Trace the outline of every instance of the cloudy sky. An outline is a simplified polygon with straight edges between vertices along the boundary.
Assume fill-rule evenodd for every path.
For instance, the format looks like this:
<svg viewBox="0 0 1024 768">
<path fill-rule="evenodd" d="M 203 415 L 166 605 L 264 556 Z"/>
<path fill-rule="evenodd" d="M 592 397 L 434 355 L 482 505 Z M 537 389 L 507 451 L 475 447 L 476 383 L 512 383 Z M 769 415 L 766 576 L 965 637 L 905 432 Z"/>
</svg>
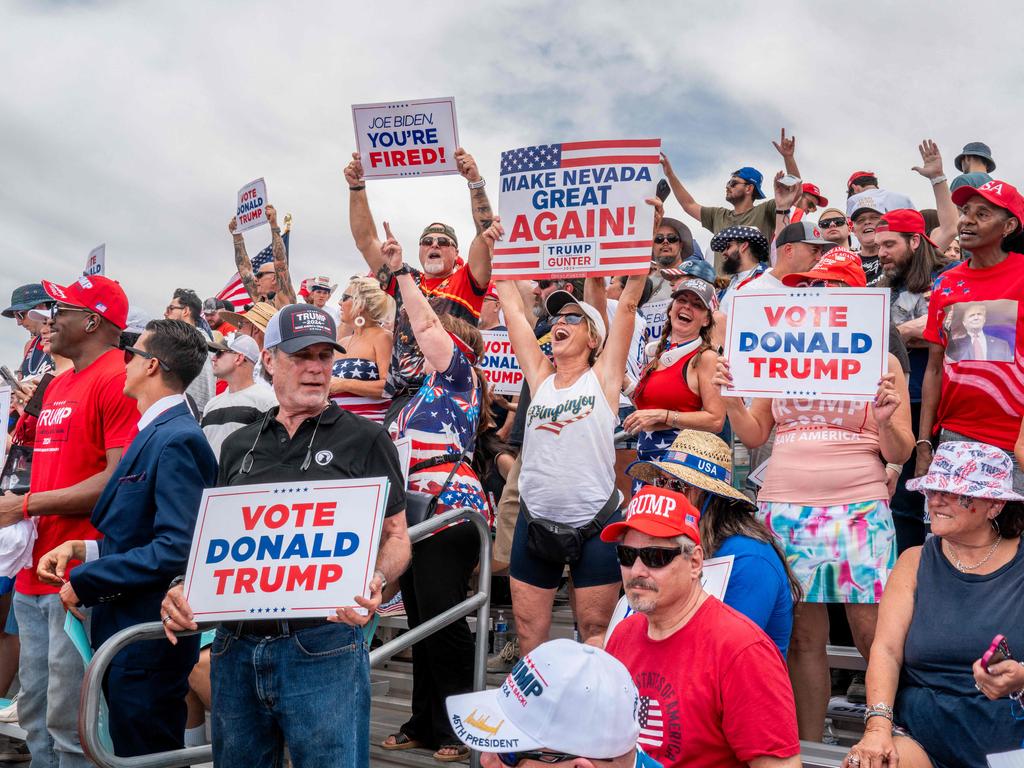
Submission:
<svg viewBox="0 0 1024 768">
<path fill-rule="evenodd" d="M 159 315 L 175 287 L 192 287 L 205 296 L 217 292 L 234 271 L 228 223 L 240 185 L 264 175 L 272 203 L 295 216 L 290 255 L 296 277 L 325 273 L 339 281 L 362 268 L 351 239 L 342 169 L 353 147 L 351 103 L 455 96 L 462 144 L 477 157 L 486 178 L 496 180 L 500 150 L 537 143 L 619 137 L 660 137 L 679 175 L 702 204 L 719 205 L 729 171 L 749 163 L 769 177 L 782 165 L 771 144 L 782 125 L 797 136 L 801 174 L 838 202 L 851 169 L 876 169 L 885 187 L 907 192 L 920 207 L 932 207 L 929 183 L 911 171 L 922 137 L 938 141 L 951 174 L 953 158 L 966 141 L 984 140 L 994 149 L 1001 179 L 1018 181 L 1024 162 L 1012 148 L 1023 108 L 1015 97 L 1024 66 L 1019 50 L 1019 8 L 1012 2 L 946 2 L 662 2 L 391 2 L 387 3 L 69 1 L 1 0 L 0 63 L 5 74 L 0 123 L 0 218 L 4 231 L 1 294 L 40 277 L 66 282 L 79 274 L 91 247 L 106 242 L 108 274 L 123 283 L 133 303 Z M 424 222 L 441 219 L 470 232 L 468 193 L 460 177 L 370 182 L 369 195 L 377 220 L 390 219 L 400 240 L 412 244 Z M 24 333 L 9 321 L 0 336 L 0 360 L 17 360 Z M 251 254 L 267 244 L 265 228 L 246 235 Z"/>
</svg>

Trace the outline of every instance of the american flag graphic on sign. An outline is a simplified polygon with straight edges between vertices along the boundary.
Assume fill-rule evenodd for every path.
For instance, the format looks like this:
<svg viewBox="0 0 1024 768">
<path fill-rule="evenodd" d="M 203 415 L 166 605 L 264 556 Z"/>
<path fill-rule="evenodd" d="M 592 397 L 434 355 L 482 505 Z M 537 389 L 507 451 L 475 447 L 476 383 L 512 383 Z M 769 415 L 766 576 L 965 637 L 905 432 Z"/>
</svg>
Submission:
<svg viewBox="0 0 1024 768">
<path fill-rule="evenodd" d="M 640 727 L 640 734 L 638 742 L 646 747 L 656 748 L 661 747 L 664 741 L 664 720 L 660 702 L 655 698 L 641 695 L 640 702 L 640 707 L 638 715 Z"/>
<path fill-rule="evenodd" d="M 659 165 L 660 139 L 628 139 L 574 142 L 529 146 L 501 153 L 501 188 L 499 205 L 506 236 L 494 248 L 493 277 L 499 279 L 563 278 L 644 273 L 649 269 L 652 243 L 653 208 L 643 201 L 655 194 L 656 180 L 661 174 Z"/>
</svg>

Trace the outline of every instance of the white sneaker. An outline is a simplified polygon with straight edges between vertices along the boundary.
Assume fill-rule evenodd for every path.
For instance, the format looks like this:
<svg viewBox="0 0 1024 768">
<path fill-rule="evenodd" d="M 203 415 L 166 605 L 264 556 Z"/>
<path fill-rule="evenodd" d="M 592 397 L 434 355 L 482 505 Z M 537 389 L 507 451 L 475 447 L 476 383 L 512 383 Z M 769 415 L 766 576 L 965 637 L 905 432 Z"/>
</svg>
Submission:
<svg viewBox="0 0 1024 768">
<path fill-rule="evenodd" d="M 18 694 L 16 694 L 7 706 L 0 709 L 0 722 L 9 723 L 18 723 L 18 715 L 17 708 Z"/>
</svg>

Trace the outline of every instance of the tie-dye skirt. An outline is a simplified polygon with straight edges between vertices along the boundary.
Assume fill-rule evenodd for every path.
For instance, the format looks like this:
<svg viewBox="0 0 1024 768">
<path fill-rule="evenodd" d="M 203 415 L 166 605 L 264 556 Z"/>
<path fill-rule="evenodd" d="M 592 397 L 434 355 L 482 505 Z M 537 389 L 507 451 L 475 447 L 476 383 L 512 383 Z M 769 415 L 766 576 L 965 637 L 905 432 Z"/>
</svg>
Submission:
<svg viewBox="0 0 1024 768">
<path fill-rule="evenodd" d="M 776 536 L 781 544 L 789 566 L 803 587 L 806 602 L 874 604 L 879 602 L 885 585 L 896 560 L 895 532 L 888 501 L 867 501 L 835 506 L 804 506 L 781 502 L 759 502 L 758 516 Z"/>
</svg>

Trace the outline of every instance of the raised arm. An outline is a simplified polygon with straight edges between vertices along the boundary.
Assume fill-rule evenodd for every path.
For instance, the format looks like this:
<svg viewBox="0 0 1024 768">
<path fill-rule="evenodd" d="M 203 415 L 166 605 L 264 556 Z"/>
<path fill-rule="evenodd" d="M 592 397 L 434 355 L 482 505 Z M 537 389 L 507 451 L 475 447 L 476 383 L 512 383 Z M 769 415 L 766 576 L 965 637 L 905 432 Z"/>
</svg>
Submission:
<svg viewBox="0 0 1024 768">
<path fill-rule="evenodd" d="M 454 342 L 441 324 L 440 320 L 419 288 L 409 271 L 396 273 L 396 281 L 402 296 L 403 306 L 408 316 L 413 334 L 426 362 L 436 371 L 444 371 L 450 366 L 454 350 Z M 402 249 L 392 233 L 388 222 L 383 222 L 386 238 L 381 250 L 386 261 L 400 261 Z"/>
<path fill-rule="evenodd" d="M 618 306 L 612 323 L 608 330 L 605 344 L 594 366 L 594 371 L 600 380 L 607 399 L 613 410 L 617 409 L 623 378 L 623 373 L 626 369 L 639 303 L 646 279 L 646 273 L 630 276 L 619 298 Z M 602 293 L 604 289 L 602 280 L 601 289 Z"/>
<path fill-rule="evenodd" d="M 686 213 L 693 218 L 700 221 L 701 217 L 701 206 L 692 196 L 674 173 L 667 155 L 661 152 L 661 164 L 674 195 Z"/>
<path fill-rule="evenodd" d="M 922 160 L 922 166 L 916 166 L 912 169 L 929 180 L 933 189 L 940 226 L 929 234 L 940 252 L 944 251 L 957 235 L 958 211 L 952 201 L 949 186 L 943 171 L 941 154 L 934 141 L 925 139 L 918 147 Z"/>
<path fill-rule="evenodd" d="M 779 142 L 772 141 L 772 144 L 782 157 L 784 161 L 784 166 L 787 173 L 799 178 L 801 177 L 795 158 L 795 149 L 796 139 L 794 135 L 787 138 L 784 127 L 782 128 Z"/>
<path fill-rule="evenodd" d="M 233 216 L 227 227 L 233 238 L 234 254 L 237 272 L 242 283 L 253 302 L 258 301 L 258 293 L 250 259 L 247 254 L 242 234 L 236 231 L 237 225 L 237 218 Z"/>
<path fill-rule="evenodd" d="M 491 253 L 482 235 L 483 231 L 490 227 L 494 217 L 483 180 L 473 157 L 460 147 L 455 153 L 458 169 L 469 185 L 471 208 L 476 234 L 469 248 L 467 262 L 474 280 L 479 288 L 486 288 L 491 279 Z"/>
<path fill-rule="evenodd" d="M 359 153 L 352 153 L 352 159 L 344 170 L 344 175 L 350 191 L 349 202 L 349 215 L 351 232 L 356 246 L 371 270 L 376 274 L 381 268 L 385 261 L 381 253 L 381 243 L 369 205 L 361 161 Z"/>
<path fill-rule="evenodd" d="M 275 268 L 276 281 L 274 305 L 279 308 L 295 303 L 297 299 L 295 291 L 291 281 L 287 253 L 277 220 L 276 208 L 267 203 L 266 212 L 271 231 L 273 260 Z"/>
</svg>

